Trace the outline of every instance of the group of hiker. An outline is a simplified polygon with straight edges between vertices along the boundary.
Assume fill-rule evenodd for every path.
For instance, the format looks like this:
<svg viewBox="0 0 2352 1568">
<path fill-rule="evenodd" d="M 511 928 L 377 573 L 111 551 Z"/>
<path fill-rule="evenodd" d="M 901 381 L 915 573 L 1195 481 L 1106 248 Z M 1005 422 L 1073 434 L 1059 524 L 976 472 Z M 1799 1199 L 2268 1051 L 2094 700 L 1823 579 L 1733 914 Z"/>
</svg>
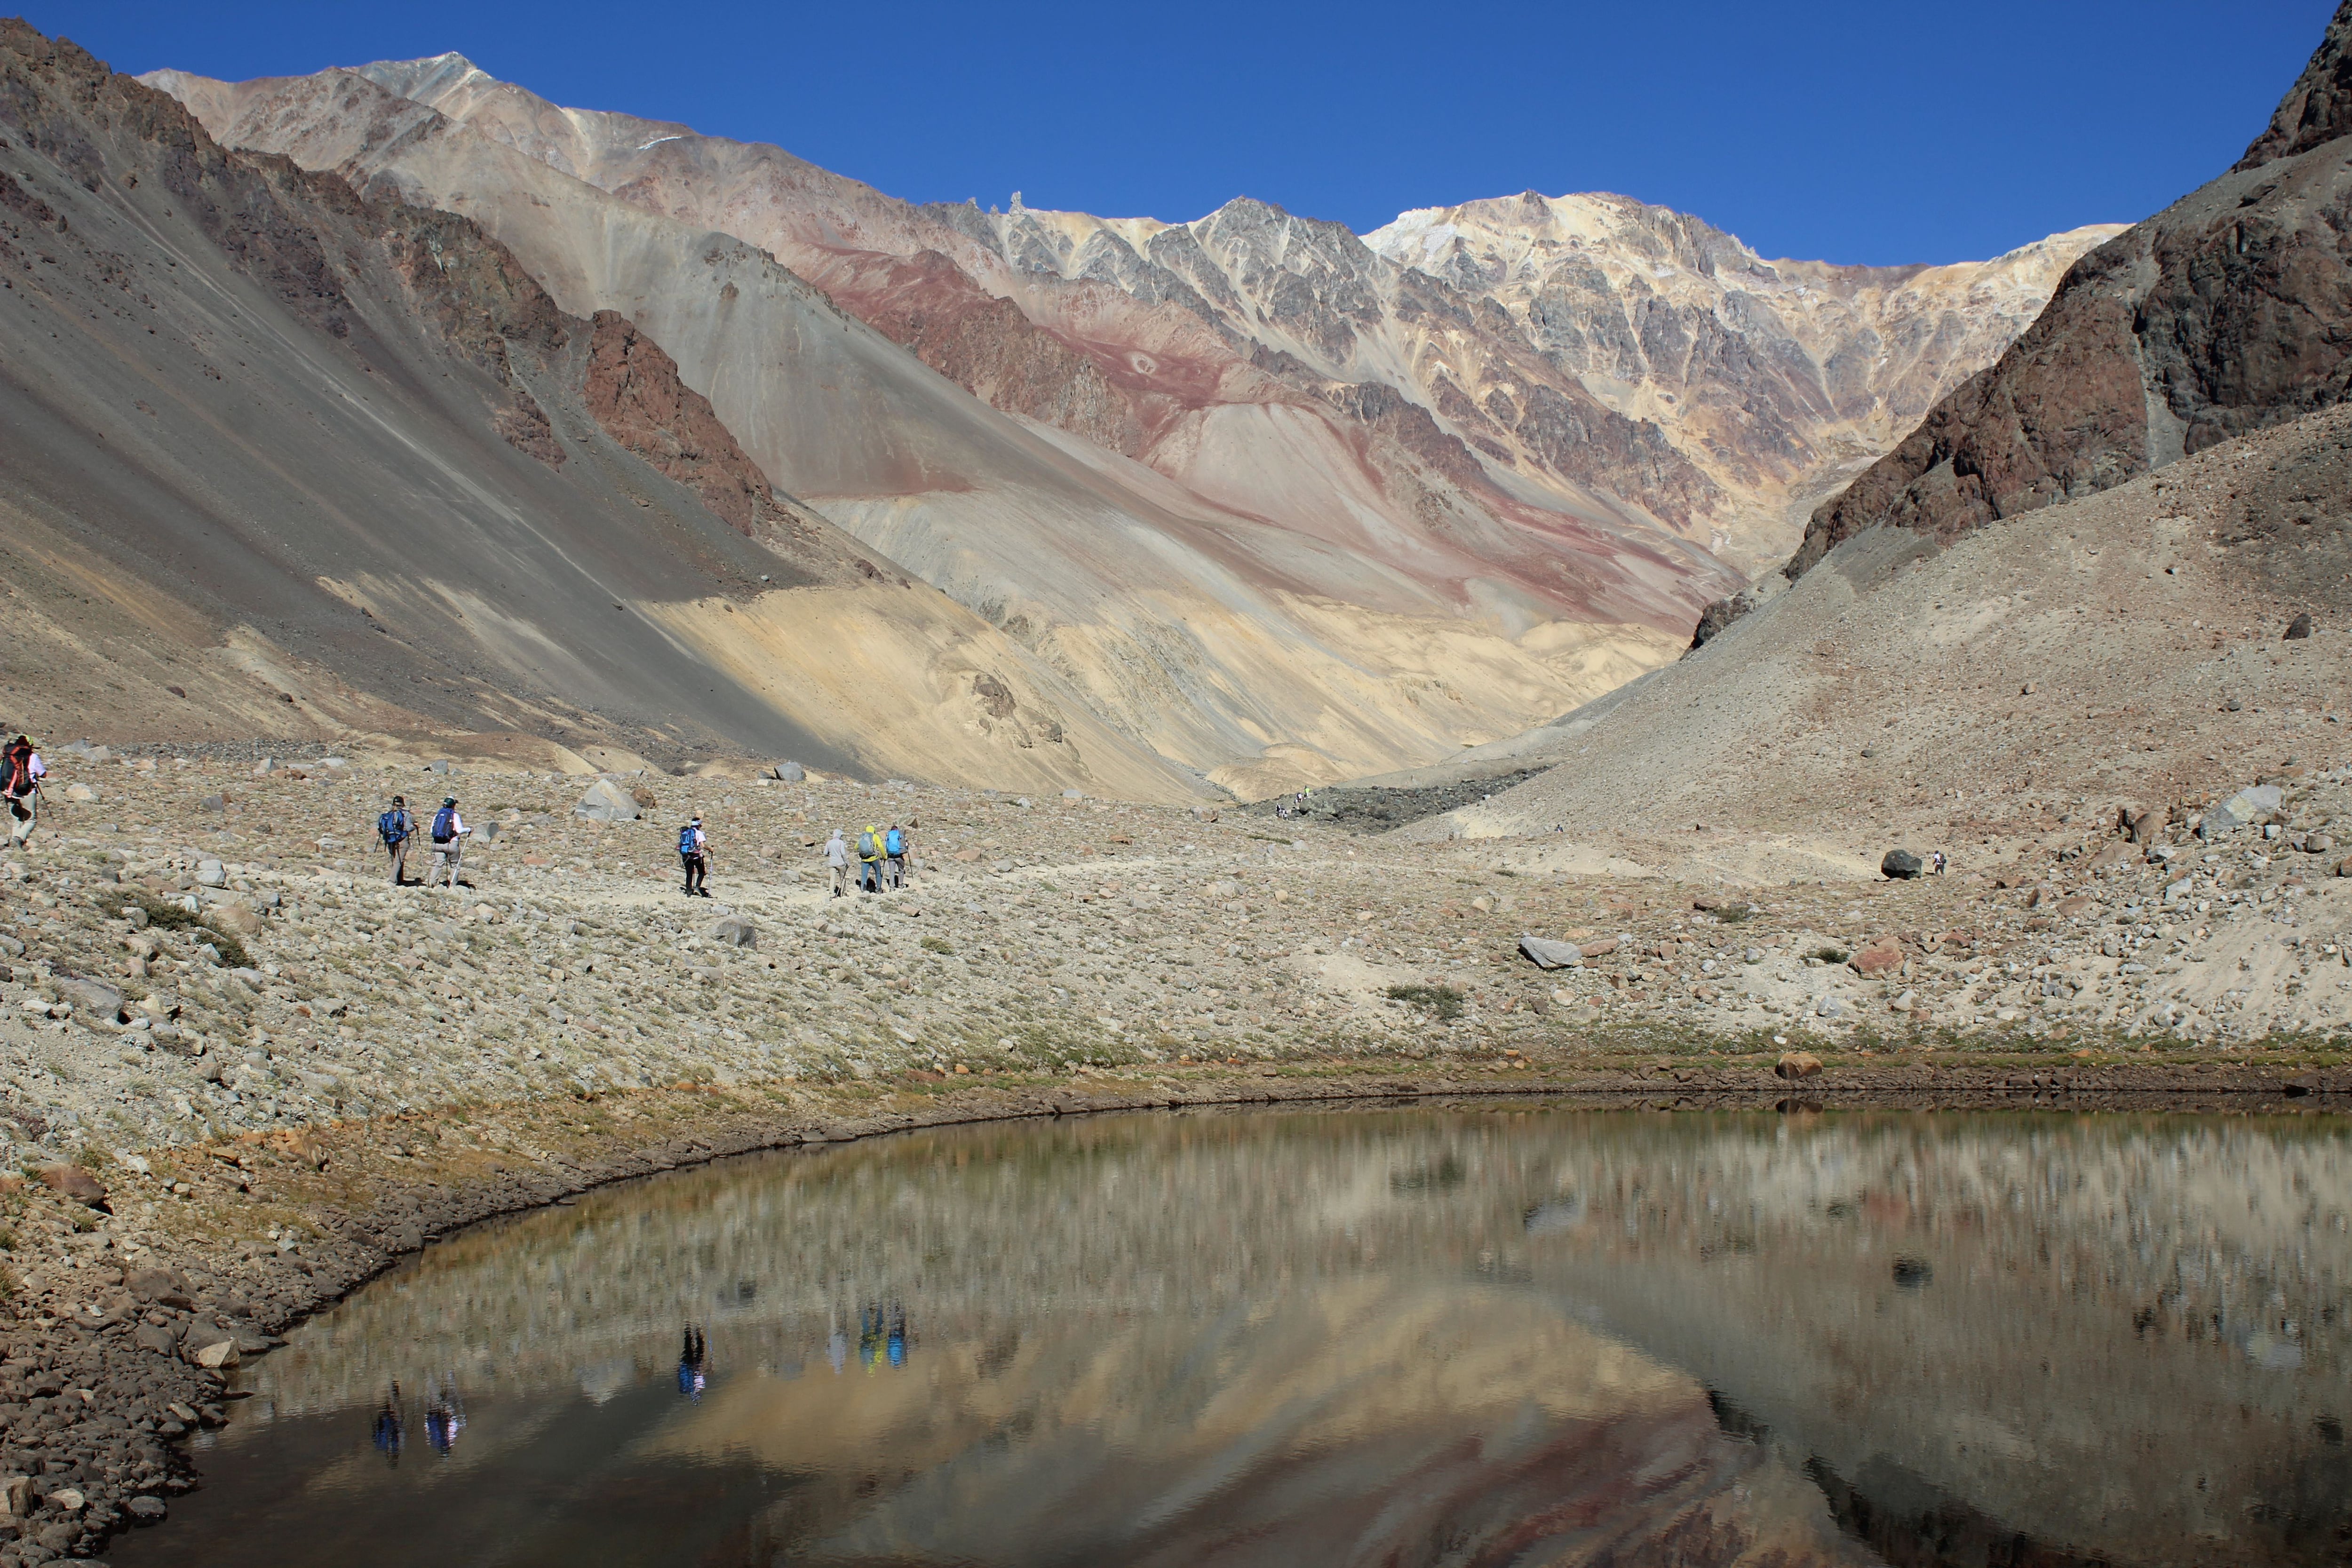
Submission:
<svg viewBox="0 0 2352 1568">
<path fill-rule="evenodd" d="M 457 885 L 462 863 L 464 841 L 473 831 L 464 824 L 456 796 L 447 796 L 429 822 L 429 847 L 431 862 L 421 880 L 422 885 Z M 377 830 L 389 856 L 392 883 L 395 886 L 410 885 L 406 877 L 408 857 L 419 835 L 404 796 L 395 794 L 389 808 L 378 817 Z"/>
<path fill-rule="evenodd" d="M 913 837 L 909 827 L 895 823 L 888 826 L 866 825 L 858 832 L 854 847 L 836 828 L 824 850 L 832 873 L 832 896 L 846 897 L 854 852 L 859 890 L 877 894 L 905 888 L 913 868 Z M 465 825 L 455 796 L 448 796 L 431 818 L 428 830 L 431 864 L 420 885 L 457 885 L 465 840 L 473 831 Z M 396 886 L 413 885 L 407 876 L 408 858 L 420 833 L 403 795 L 394 795 L 390 807 L 378 817 L 377 831 L 388 855 L 392 882 Z M 708 899 L 711 846 L 702 817 L 697 816 L 679 829 L 677 850 L 682 865 L 685 896 Z M 12 785 L 7 797 L 13 809 L 16 800 Z"/>
<path fill-rule="evenodd" d="M 859 831 L 854 848 L 859 891 L 866 893 L 894 891 L 905 887 L 912 869 L 913 846 L 910 829 L 895 822 L 887 827 L 867 824 Z M 853 849 L 839 828 L 834 830 L 824 848 L 825 857 L 832 877 L 832 898 L 846 897 Z"/>
</svg>

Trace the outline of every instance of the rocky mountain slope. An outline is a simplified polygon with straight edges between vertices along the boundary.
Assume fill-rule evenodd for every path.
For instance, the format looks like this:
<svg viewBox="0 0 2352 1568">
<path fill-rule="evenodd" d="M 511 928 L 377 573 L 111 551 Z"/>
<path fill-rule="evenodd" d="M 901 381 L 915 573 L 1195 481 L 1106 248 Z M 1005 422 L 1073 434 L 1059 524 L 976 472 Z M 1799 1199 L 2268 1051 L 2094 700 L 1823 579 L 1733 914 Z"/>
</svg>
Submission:
<svg viewBox="0 0 2352 1568">
<path fill-rule="evenodd" d="M 39 731 L 393 738 L 590 764 L 650 755 L 676 766 L 714 754 L 790 755 L 835 769 L 929 770 L 1184 798 L 1191 783 L 1099 722 L 1024 648 L 769 486 L 704 400 L 626 318 L 566 315 L 504 248 L 461 216 L 357 197 L 341 181 L 221 149 L 176 101 L 12 22 L 0 43 L 0 537 L 13 617 L 5 694 L 13 722 Z M 1004 716 L 1016 711 L 1062 738 L 1039 748 Z"/>
<path fill-rule="evenodd" d="M 1382 255 L 1343 228 L 1241 200 L 1192 225 L 900 203 L 772 148 L 700 136 L 684 126 L 556 107 L 451 56 L 240 85 L 157 72 L 224 139 L 342 172 L 369 189 L 478 216 L 572 309 L 615 308 L 646 322 L 778 482 L 1037 650 L 1128 732 L 1245 795 L 1430 760 L 1549 717 L 1654 664 L 1742 561 L 1776 558 L 1788 542 L 1784 489 L 1871 457 L 1875 384 L 1915 385 L 1919 405 L 1995 352 L 2045 293 L 2053 268 L 2041 254 L 1931 280 L 1828 268 L 1873 325 L 1798 330 L 1819 360 L 1874 350 L 1864 392 L 1781 392 L 1822 449 L 1776 458 L 1771 475 L 1692 456 L 1653 417 L 1699 381 L 1734 401 L 1738 349 L 1675 368 L 1677 393 L 1627 401 L 1613 375 L 1582 375 L 1497 303 Z M 798 356 L 837 345 L 716 266 L 713 232 L 751 244 L 1010 421 L 939 405 L 937 390 Z M 1745 293 L 1713 285 L 1672 331 L 1750 311 Z"/>
<path fill-rule="evenodd" d="M 2097 492 L 2231 438 L 2342 402 L 2352 376 L 2352 115 L 2343 86 L 2352 37 L 2352 10 L 2339 9 L 2313 60 L 2246 155 L 2227 173 L 2093 252 L 2071 271 L 2041 317 L 1996 363 L 1941 402 L 1917 429 L 1812 518 L 1789 574 L 1807 571 L 1839 542 L 1874 526 L 1895 524 L 1947 538 L 1971 527 Z M 2326 533 L 2336 525 L 2315 512 L 2296 526 Z"/>
<path fill-rule="evenodd" d="M 562 157 L 525 155 L 537 143 L 510 120 L 547 107 L 499 83 L 483 89 L 509 120 L 481 109 L 461 122 L 355 73 L 232 87 L 160 76 L 231 141 L 338 170 L 372 193 L 478 216 L 570 310 L 618 309 L 662 343 L 773 480 L 991 620 L 1081 689 L 1099 714 L 1160 754 L 1246 794 L 1361 771 L 1389 758 L 1425 759 L 1526 725 L 1653 664 L 1729 574 L 1638 510 L 1589 498 L 1576 510 L 1506 496 L 1466 463 L 1451 475 L 1333 405 L 1284 389 L 1223 349 L 1216 372 L 1258 391 L 1231 406 L 1241 424 L 1194 431 L 1195 468 L 1172 477 L 1079 434 L 976 399 L 772 258 L 773 236 L 722 212 L 653 210 L 651 176 L 605 190 L 562 167 L 602 168 L 591 156 L 782 161 L 774 150 L 697 142 L 614 117 L 545 115 L 575 133 Z M 986 348 L 1006 384 L 1058 385 L 1062 373 L 1012 340 Z M 901 278 L 889 285 L 905 308 L 935 323 L 937 302 Z M 462 94 L 383 67 L 377 73 L 464 110 Z M 687 182 L 696 194 L 732 189 L 716 180 Z"/>
<path fill-rule="evenodd" d="M 1465 296 L 1499 302 L 1524 338 L 1623 416 L 1654 424 L 1727 499 L 1717 547 L 1748 563 L 1773 561 L 1793 542 L 1807 513 L 1910 429 L 1945 393 L 1997 356 L 2037 315 L 2067 267 L 2123 226 L 2092 226 L 2053 236 L 1987 262 L 1873 268 L 1761 258 L 1738 240 L 1689 216 L 1611 195 L 1544 196 L 1528 194 L 1408 213 L 1364 240 L 1386 258 L 1434 274 Z M 1508 416 L 1517 394 L 1473 364 L 1444 370 L 1477 406 L 1459 409 L 1465 426 Z"/>
</svg>

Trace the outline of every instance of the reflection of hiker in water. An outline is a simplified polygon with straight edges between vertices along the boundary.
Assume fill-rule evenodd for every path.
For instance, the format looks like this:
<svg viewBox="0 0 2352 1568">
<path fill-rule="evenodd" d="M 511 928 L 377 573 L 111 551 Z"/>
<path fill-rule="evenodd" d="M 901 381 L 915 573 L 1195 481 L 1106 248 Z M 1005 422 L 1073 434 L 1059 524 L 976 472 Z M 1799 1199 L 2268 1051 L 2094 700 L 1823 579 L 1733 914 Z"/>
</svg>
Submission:
<svg viewBox="0 0 2352 1568">
<path fill-rule="evenodd" d="M 404 1442 L 404 1430 L 400 1407 L 399 1385 L 394 1381 L 374 1416 L 373 1427 L 373 1446 L 384 1455 L 389 1464 L 396 1465 Z"/>
<path fill-rule="evenodd" d="M 831 1320 L 828 1344 L 828 1358 L 834 1373 L 838 1376 L 845 1369 L 847 1352 L 847 1337 L 841 1330 L 836 1309 Z"/>
<path fill-rule="evenodd" d="M 886 1361 L 894 1369 L 904 1365 L 909 1338 L 904 1308 L 894 1302 L 887 1310 L 878 1304 L 860 1310 L 859 1357 L 871 1373 Z"/>
<path fill-rule="evenodd" d="M 452 1376 L 436 1385 L 429 1384 L 426 1399 L 425 1422 L 428 1444 L 445 1458 L 451 1453 L 458 1434 L 467 1425 L 461 1404 L 456 1393 L 455 1380 Z"/>
<path fill-rule="evenodd" d="M 685 1325 L 677 1373 L 678 1390 L 682 1395 L 698 1401 L 707 1384 L 708 1346 L 703 1331 L 690 1322 Z"/>
</svg>

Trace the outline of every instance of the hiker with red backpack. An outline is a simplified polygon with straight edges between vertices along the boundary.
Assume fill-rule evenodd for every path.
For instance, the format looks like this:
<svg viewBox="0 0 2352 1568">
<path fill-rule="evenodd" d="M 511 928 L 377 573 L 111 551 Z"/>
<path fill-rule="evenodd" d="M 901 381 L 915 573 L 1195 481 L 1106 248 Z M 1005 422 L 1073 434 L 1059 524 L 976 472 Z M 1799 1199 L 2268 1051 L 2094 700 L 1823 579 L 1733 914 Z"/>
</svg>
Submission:
<svg viewBox="0 0 2352 1568">
<path fill-rule="evenodd" d="M 457 797 L 451 796 L 445 799 L 431 823 L 431 853 L 436 864 L 427 874 L 425 885 L 432 885 L 435 877 L 441 875 L 441 866 L 446 865 L 446 884 L 453 888 L 457 885 L 462 858 L 463 838 L 470 834 L 458 812 Z"/>
<path fill-rule="evenodd" d="M 390 808 L 379 816 L 378 831 L 390 857 L 392 884 L 396 887 L 406 885 L 404 878 L 406 858 L 415 836 L 415 826 L 405 807 L 404 796 L 395 794 Z"/>
<path fill-rule="evenodd" d="M 40 782 L 47 774 L 47 767 L 26 735 L 20 734 L 0 751 L 0 796 L 5 796 L 12 819 L 10 836 L 13 843 L 27 842 L 37 824 L 38 805 L 41 799 Z"/>
</svg>

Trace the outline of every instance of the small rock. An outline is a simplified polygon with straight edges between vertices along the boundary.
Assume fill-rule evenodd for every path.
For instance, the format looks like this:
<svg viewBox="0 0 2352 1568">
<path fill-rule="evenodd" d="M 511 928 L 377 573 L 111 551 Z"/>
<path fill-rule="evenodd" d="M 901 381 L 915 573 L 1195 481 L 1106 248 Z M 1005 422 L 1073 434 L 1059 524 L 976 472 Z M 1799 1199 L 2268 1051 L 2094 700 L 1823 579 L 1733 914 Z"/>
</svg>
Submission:
<svg viewBox="0 0 2352 1568">
<path fill-rule="evenodd" d="M 1061 798 L 1073 801 L 1082 801 L 1086 798 L 1083 791 L 1074 788 L 1063 790 Z"/>
<path fill-rule="evenodd" d="M 0 1510 L 11 1516 L 22 1518 L 31 1510 L 34 1496 L 33 1481 L 22 1473 L 0 1477 Z"/>
<path fill-rule="evenodd" d="M 1540 968 L 1546 971 L 1580 965 L 1583 959 L 1585 951 L 1574 943 L 1522 934 L 1518 942 L 1518 951 Z"/>
<path fill-rule="evenodd" d="M 705 934 L 727 946 L 748 949 L 757 946 L 757 929 L 751 921 L 742 916 L 729 916 L 716 922 Z"/>
<path fill-rule="evenodd" d="M 225 888 L 228 882 L 226 869 L 221 860 L 206 858 L 200 861 L 196 872 L 196 881 L 203 887 L 214 889 Z"/>
<path fill-rule="evenodd" d="M 192 1306 L 189 1283 L 177 1270 L 159 1266 L 131 1269 L 125 1276 L 124 1288 L 142 1303 L 165 1306 L 184 1310 Z"/>
<path fill-rule="evenodd" d="M 66 1511 L 77 1511 L 84 1507 L 86 1500 L 83 1493 L 76 1489 L 68 1487 L 48 1494 L 47 1501 Z"/>
<path fill-rule="evenodd" d="M 217 793 L 202 798 L 198 807 L 205 812 L 215 814 L 226 813 L 226 796 Z"/>
<path fill-rule="evenodd" d="M 2287 626 L 2283 637 L 2290 640 L 2305 639 L 2313 636 L 2313 617 L 2306 612 L 2299 614 Z"/>
<path fill-rule="evenodd" d="M 1213 823 L 1219 820 L 1219 814 L 1215 807 L 1203 804 L 1199 804 L 1192 807 L 1192 815 L 1196 820 L 1205 823 Z"/>
<path fill-rule="evenodd" d="M 66 786 L 63 795 L 66 800 L 79 804 L 97 803 L 100 799 L 99 792 L 86 783 L 76 782 Z"/>
<path fill-rule="evenodd" d="M 1817 1057 L 1809 1052 L 1790 1051 L 1781 1054 L 1774 1069 L 1777 1076 L 1784 1079 L 1794 1080 L 1810 1079 L 1819 1076 L 1822 1070 L 1822 1065 Z"/>
<path fill-rule="evenodd" d="M 151 1495 L 140 1494 L 129 1498 L 124 1505 L 126 1512 L 134 1520 L 142 1523 L 161 1522 L 167 1516 L 168 1507 L 163 1500 Z"/>
<path fill-rule="evenodd" d="M 1892 879 L 1912 879 L 1922 876 L 1923 862 L 1920 857 L 1907 850 L 1898 848 L 1888 852 L 1882 859 L 1881 869 L 1883 875 Z"/>
<path fill-rule="evenodd" d="M 1621 938 L 1609 937 L 1588 941 L 1580 943 L 1584 957 L 1598 957 L 1615 952 L 1621 944 Z"/>
<path fill-rule="evenodd" d="M 2314 833 L 2307 837 L 2303 847 L 2307 853 L 2326 853 L 2336 848 L 2336 841 L 2332 835 L 2326 833 Z"/>
<path fill-rule="evenodd" d="M 1913 1011 L 1918 1005 L 1916 990 L 1906 990 L 1890 1003 L 1890 1010 L 1897 1013 L 1907 1014 Z"/>
<path fill-rule="evenodd" d="M 2283 791 L 2275 784 L 2258 784 L 2240 791 L 2227 801 L 2209 808 L 2203 813 L 2198 830 L 2200 837 L 2210 839 L 2238 830 L 2277 810 L 2283 800 Z"/>
<path fill-rule="evenodd" d="M 1814 1007 L 1815 1016 L 1832 1020 L 1842 1016 L 1846 1009 L 1842 998 L 1832 995 L 1825 995 L 1819 999 Z"/>
<path fill-rule="evenodd" d="M 107 1189 L 88 1170 L 77 1165 L 58 1163 L 42 1167 L 37 1173 L 38 1179 L 51 1190 L 94 1208 L 103 1208 L 107 1202 Z"/>
</svg>

